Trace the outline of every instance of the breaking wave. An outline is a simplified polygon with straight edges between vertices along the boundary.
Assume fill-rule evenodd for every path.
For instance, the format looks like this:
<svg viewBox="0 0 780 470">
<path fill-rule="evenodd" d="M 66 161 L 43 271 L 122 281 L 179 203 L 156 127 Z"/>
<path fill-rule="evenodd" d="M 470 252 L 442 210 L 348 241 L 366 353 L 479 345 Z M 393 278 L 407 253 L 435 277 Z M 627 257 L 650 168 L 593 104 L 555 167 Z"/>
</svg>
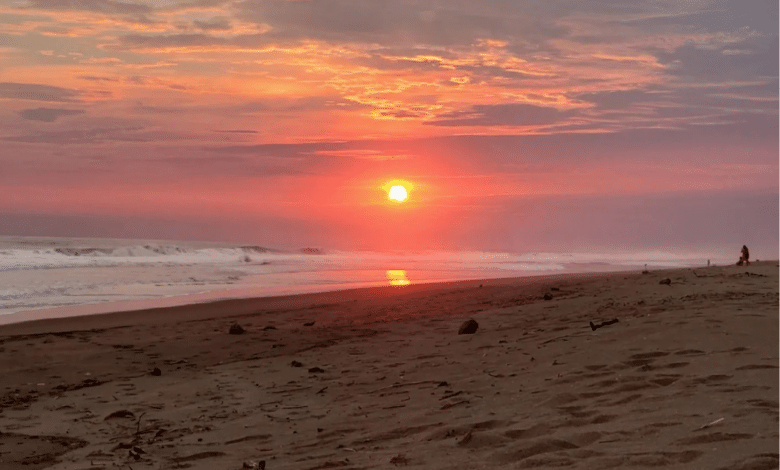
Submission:
<svg viewBox="0 0 780 470">
<path fill-rule="evenodd" d="M 63 246 L 47 248 L 41 247 L 8 247 L 0 250 L 0 271 L 23 269 L 51 269 L 82 266 L 109 266 L 133 264 L 181 264 L 185 265 L 207 263 L 227 264 L 226 263 L 262 261 L 258 256 L 271 253 L 270 249 L 259 246 L 247 246 L 200 248 L 171 245 L 156 245 L 146 244 L 109 247 Z"/>
</svg>

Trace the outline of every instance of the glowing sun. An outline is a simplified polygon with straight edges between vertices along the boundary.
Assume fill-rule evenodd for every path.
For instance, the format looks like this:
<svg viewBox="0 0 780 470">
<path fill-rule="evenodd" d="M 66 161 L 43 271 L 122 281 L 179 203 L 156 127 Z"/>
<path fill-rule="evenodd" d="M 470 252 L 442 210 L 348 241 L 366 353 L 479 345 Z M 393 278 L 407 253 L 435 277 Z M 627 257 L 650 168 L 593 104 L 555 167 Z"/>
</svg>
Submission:
<svg viewBox="0 0 780 470">
<path fill-rule="evenodd" d="M 407 191 L 405 187 L 401 185 L 396 185 L 389 188 L 388 199 L 393 200 L 399 202 L 404 202 L 408 196 Z"/>
</svg>

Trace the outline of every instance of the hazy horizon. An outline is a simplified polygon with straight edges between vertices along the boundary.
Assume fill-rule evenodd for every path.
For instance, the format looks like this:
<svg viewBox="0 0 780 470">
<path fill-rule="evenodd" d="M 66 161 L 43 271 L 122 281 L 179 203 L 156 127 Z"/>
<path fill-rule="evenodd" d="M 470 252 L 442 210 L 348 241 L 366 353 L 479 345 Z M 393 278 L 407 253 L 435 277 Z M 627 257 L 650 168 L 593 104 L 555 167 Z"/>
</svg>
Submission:
<svg viewBox="0 0 780 470">
<path fill-rule="evenodd" d="M 249 243 L 271 247 L 318 247 L 348 250 L 460 250 L 526 252 L 533 251 L 730 250 L 736 259 L 744 243 L 755 257 L 778 258 L 778 197 L 778 3 L 701 0 L 679 4 L 657 1 L 537 1 L 233 0 L 112 1 L 22 0 L 0 5 L 0 235 L 194 240 Z M 387 200 L 387 186 L 394 181 L 408 186 L 409 198 L 401 204 Z"/>
</svg>

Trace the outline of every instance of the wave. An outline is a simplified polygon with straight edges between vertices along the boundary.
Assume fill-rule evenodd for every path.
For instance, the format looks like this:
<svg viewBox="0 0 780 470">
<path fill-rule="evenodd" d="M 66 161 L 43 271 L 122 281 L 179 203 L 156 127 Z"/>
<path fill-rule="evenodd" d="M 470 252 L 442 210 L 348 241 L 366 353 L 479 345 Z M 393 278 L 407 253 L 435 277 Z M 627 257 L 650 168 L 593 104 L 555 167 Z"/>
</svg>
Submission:
<svg viewBox="0 0 780 470">
<path fill-rule="evenodd" d="M 175 302 L 186 303 L 206 298 L 230 298 L 289 294 L 388 284 L 400 279 L 412 283 L 436 282 L 581 272 L 596 272 L 706 266 L 710 257 L 714 263 L 722 264 L 723 260 L 711 255 L 718 250 L 697 252 L 668 250 L 600 253 L 569 252 L 565 253 L 543 252 L 427 251 L 405 252 L 347 251 L 313 248 L 279 250 L 253 245 L 136 240 L 62 239 L 11 239 L 0 237 L 0 315 L 39 308 L 119 302 L 131 302 L 182 297 Z"/>
<path fill-rule="evenodd" d="M 35 269 L 51 269 L 82 266 L 111 266 L 133 264 L 139 265 L 146 264 L 226 264 L 239 262 L 244 263 L 268 263 L 267 256 L 273 255 L 273 250 L 258 245 L 226 246 L 214 246 L 210 247 L 155 244 L 100 246 L 86 246 L 70 245 L 49 247 L 43 246 L 11 246 L 7 243 L 3 247 L 0 240 L 0 271 Z"/>
<path fill-rule="evenodd" d="M 191 253 L 202 253 L 207 251 L 203 249 L 196 249 L 186 248 L 178 246 L 143 245 L 141 246 L 126 246 L 115 248 L 70 247 L 59 247 L 54 249 L 53 252 L 68 256 L 106 256 L 129 257 L 154 256 L 162 256 L 179 255 Z M 253 253 L 259 254 L 271 252 L 270 249 L 258 246 L 242 246 L 234 248 L 227 248 L 215 249 L 224 253 L 228 253 L 233 251 L 244 254 Z M 51 251 L 47 250 L 43 253 L 48 253 Z"/>
<path fill-rule="evenodd" d="M 159 265 L 228 265 L 262 268 L 262 272 L 299 272 L 391 269 L 398 267 L 431 271 L 467 270 L 479 277 L 481 271 L 500 271 L 507 275 L 546 272 L 601 270 L 623 267 L 631 269 L 647 264 L 650 268 L 696 266 L 707 265 L 709 254 L 667 250 L 600 253 L 562 252 L 529 252 L 523 253 L 472 251 L 438 251 L 392 252 L 326 250 L 319 248 L 301 248 L 297 250 L 279 250 L 256 245 L 196 242 L 173 242 L 142 240 L 80 239 L 29 239 L 0 237 L 0 271 L 98 266 Z M 719 264 L 724 261 L 711 259 Z"/>
</svg>

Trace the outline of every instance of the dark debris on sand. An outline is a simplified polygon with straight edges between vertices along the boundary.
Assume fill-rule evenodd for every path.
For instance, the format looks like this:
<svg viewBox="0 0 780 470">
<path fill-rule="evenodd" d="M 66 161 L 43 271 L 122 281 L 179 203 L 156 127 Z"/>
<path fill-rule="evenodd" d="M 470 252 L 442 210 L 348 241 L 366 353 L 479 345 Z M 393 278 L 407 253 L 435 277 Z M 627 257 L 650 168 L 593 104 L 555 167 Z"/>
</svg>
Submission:
<svg viewBox="0 0 780 470">
<path fill-rule="evenodd" d="M 468 334 L 474 334 L 477 330 L 479 326 L 475 320 L 471 319 L 462 324 L 459 329 L 458 333 L 459 335 Z"/>
<path fill-rule="evenodd" d="M 606 321 L 599 324 L 595 324 L 591 321 L 589 323 L 592 330 L 593 332 L 597 329 L 617 323 L 618 323 L 619 319 L 615 319 L 607 321 Z"/>
</svg>

